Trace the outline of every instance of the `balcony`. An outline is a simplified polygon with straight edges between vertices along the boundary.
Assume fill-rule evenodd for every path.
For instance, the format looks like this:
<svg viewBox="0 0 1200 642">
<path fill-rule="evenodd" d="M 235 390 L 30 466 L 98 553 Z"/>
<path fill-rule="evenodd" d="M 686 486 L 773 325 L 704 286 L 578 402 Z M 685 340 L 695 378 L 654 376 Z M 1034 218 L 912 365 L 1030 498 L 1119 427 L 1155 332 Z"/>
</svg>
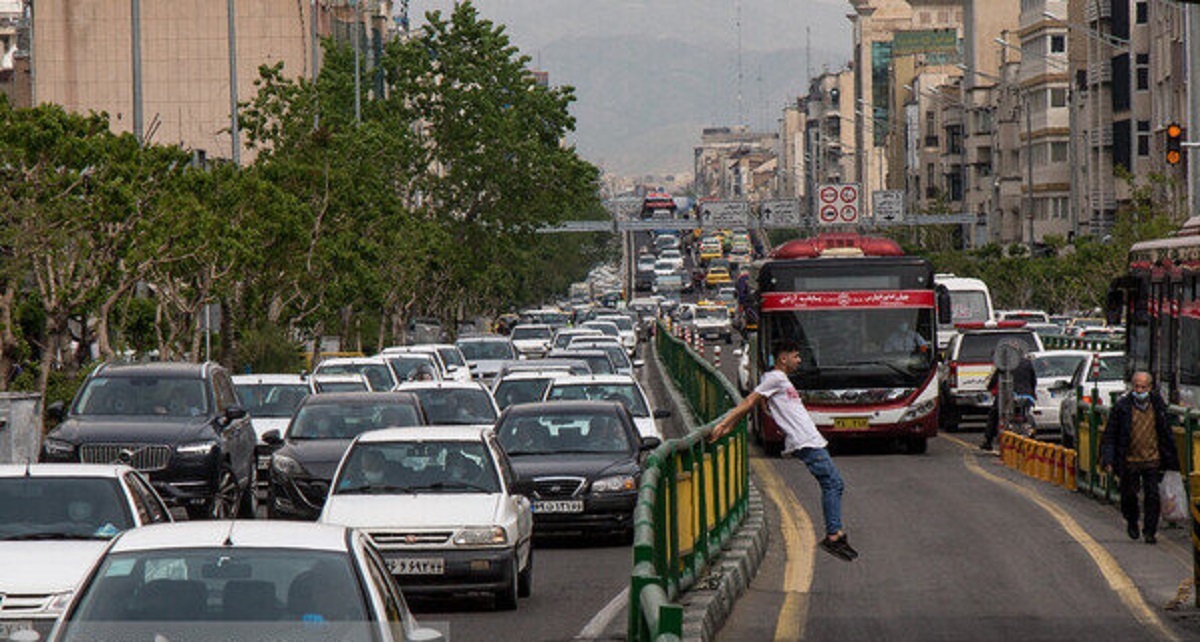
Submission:
<svg viewBox="0 0 1200 642">
<path fill-rule="evenodd" d="M 1111 18 L 1111 0 L 1096 0 L 1094 1 L 1085 3 L 1085 21 L 1089 23 L 1093 23 L 1103 19 L 1107 19 Z"/>
<path fill-rule="evenodd" d="M 1099 129 L 1094 129 L 1089 132 L 1089 144 L 1093 147 L 1110 147 L 1113 143 L 1113 130 L 1111 122 L 1107 122 L 1101 125 Z"/>
<path fill-rule="evenodd" d="M 1112 81 L 1112 70 L 1111 61 L 1107 59 L 1089 62 L 1087 80 L 1089 85 L 1097 85 L 1103 83 L 1107 83 Z"/>
</svg>

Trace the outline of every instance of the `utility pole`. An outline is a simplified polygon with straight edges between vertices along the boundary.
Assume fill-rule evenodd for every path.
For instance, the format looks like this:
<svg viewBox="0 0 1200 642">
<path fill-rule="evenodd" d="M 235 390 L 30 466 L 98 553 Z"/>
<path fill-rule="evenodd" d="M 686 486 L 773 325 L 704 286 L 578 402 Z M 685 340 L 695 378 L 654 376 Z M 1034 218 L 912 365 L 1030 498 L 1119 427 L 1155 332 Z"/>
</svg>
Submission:
<svg viewBox="0 0 1200 642">
<path fill-rule="evenodd" d="M 240 164 L 240 138 L 238 120 L 237 58 L 236 21 L 235 0 L 227 0 L 228 26 L 229 70 L 231 117 L 231 158 L 235 166 Z"/>
<path fill-rule="evenodd" d="M 144 145 L 144 123 L 142 83 L 141 44 L 140 17 L 140 8 L 141 0 L 131 0 L 131 42 L 132 76 L 133 122 L 134 133 L 139 146 Z"/>
<path fill-rule="evenodd" d="M 1034 148 L 1032 139 L 1031 118 L 1031 104 L 1029 90 L 1017 87 L 1023 99 L 1023 109 L 1025 118 L 1026 140 L 1025 148 L 1027 179 L 1027 212 L 1030 253 L 1031 257 L 1035 241 L 1034 226 L 1033 162 L 1032 153 Z"/>
<path fill-rule="evenodd" d="M 355 121 L 356 125 L 361 124 L 361 64 L 360 35 L 359 33 L 361 25 L 360 10 L 360 4 L 361 0 L 354 0 L 354 23 L 352 36 L 355 58 L 355 72 L 354 76 L 355 96 Z"/>
<path fill-rule="evenodd" d="M 1187 124 L 1187 137 L 1195 141 L 1200 133 L 1200 72 L 1200 5 L 1190 3 L 1184 7 L 1185 13 L 1185 27 L 1186 35 L 1184 41 L 1187 52 L 1187 99 L 1188 103 Z M 1188 218 L 1196 216 L 1200 206 L 1200 158 L 1190 158 L 1188 162 L 1188 174 L 1187 178 L 1188 192 Z"/>
</svg>

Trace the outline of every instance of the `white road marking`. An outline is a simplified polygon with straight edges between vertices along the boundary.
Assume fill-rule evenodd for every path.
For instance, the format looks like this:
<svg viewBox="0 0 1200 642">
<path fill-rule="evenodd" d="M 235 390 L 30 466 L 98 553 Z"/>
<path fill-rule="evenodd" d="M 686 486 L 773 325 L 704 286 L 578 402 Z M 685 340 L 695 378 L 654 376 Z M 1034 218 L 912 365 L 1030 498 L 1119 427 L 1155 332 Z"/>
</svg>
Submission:
<svg viewBox="0 0 1200 642">
<path fill-rule="evenodd" d="M 604 635 L 605 631 L 613 620 L 628 603 L 629 587 L 627 586 L 615 596 L 599 611 L 589 621 L 573 639 L 577 640 L 594 640 Z"/>
</svg>

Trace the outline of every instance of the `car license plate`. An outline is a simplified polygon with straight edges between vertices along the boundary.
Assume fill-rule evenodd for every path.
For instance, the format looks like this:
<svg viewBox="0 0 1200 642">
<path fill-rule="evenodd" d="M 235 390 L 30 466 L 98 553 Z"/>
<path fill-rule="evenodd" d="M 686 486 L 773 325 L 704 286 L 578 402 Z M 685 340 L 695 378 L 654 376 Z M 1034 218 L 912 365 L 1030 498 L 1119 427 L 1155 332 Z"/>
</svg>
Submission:
<svg viewBox="0 0 1200 642">
<path fill-rule="evenodd" d="M 34 630 L 33 622 L 29 620 L 0 620 L 0 640 L 8 640 L 15 633 L 22 631 L 29 631 Z"/>
<path fill-rule="evenodd" d="M 532 505 L 532 511 L 536 513 L 579 513 L 583 512 L 583 500 L 554 500 L 552 501 L 535 501 Z"/>
<path fill-rule="evenodd" d="M 444 559 L 440 558 L 389 558 L 387 564 L 390 572 L 395 575 L 439 575 L 444 574 Z"/>
<path fill-rule="evenodd" d="M 833 420 L 833 428 L 836 430 L 850 430 L 867 429 L 869 426 L 868 417 L 835 417 Z"/>
</svg>

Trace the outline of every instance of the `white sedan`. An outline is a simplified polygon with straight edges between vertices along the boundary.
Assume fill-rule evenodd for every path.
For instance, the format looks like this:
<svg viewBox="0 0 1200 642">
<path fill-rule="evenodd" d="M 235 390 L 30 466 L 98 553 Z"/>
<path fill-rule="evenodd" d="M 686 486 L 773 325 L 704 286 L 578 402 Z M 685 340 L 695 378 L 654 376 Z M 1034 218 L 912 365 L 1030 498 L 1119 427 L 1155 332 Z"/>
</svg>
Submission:
<svg viewBox="0 0 1200 642">
<path fill-rule="evenodd" d="M 532 512 L 528 498 L 514 494 L 508 483 L 513 477 L 490 426 L 440 426 L 387 429 L 365 433 L 355 440 L 343 459 L 318 521 L 365 529 L 382 552 L 389 569 L 406 593 L 492 592 L 498 609 L 516 609 L 518 596 L 529 596 L 532 585 Z"/>
<path fill-rule="evenodd" d="M 115 536 L 128 529 L 172 519 L 167 507 L 140 473 L 125 465 L 83 464 L 0 465 L 0 574 L 0 640 L 9 640 L 16 633 L 46 635 L 69 602 L 75 588 Z"/>
<path fill-rule="evenodd" d="M 563 377 L 552 381 L 544 396 L 544 401 L 571 400 L 607 400 L 620 401 L 632 416 L 640 436 L 663 439 L 663 433 L 657 424 L 657 420 L 670 417 L 670 410 L 653 410 L 644 391 L 636 379 L 629 375 L 612 374 Z"/>
</svg>

